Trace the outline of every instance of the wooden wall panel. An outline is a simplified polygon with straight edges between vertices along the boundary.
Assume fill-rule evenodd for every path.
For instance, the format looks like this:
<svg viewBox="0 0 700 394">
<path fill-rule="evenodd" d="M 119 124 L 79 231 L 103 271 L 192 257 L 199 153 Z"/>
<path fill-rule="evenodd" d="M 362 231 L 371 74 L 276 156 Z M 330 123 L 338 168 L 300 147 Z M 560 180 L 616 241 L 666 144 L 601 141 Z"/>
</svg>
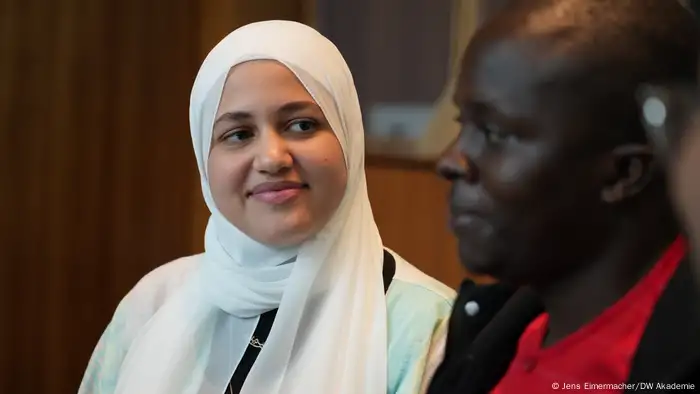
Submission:
<svg viewBox="0 0 700 394">
<path fill-rule="evenodd" d="M 88 357 L 120 298 L 145 272 L 169 260 L 191 252 L 193 205 L 191 189 L 195 186 L 194 165 L 189 140 L 187 110 L 190 85 L 198 62 L 198 2 L 193 0 L 168 3 L 167 7 L 141 0 L 5 0 L 0 11 L 0 119 L 2 170 L 2 237 L 0 289 L 0 393 L 75 393 Z"/>
</svg>

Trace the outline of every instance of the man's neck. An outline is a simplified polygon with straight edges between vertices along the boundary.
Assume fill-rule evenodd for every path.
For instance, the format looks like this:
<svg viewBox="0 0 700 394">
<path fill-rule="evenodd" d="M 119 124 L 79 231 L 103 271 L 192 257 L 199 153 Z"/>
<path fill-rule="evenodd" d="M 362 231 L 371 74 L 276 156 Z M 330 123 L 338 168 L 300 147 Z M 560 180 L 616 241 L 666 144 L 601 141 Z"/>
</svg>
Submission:
<svg viewBox="0 0 700 394">
<path fill-rule="evenodd" d="M 654 224 L 648 223 L 642 226 L 638 223 L 625 231 L 618 231 L 619 237 L 611 242 L 597 260 L 586 268 L 545 287 L 540 286 L 535 288 L 541 298 L 546 311 L 549 315 L 548 332 L 542 346 L 549 346 L 566 337 L 593 320 L 627 293 L 656 263 L 677 235 L 676 227 L 670 223 L 667 227 L 658 222 Z"/>
</svg>

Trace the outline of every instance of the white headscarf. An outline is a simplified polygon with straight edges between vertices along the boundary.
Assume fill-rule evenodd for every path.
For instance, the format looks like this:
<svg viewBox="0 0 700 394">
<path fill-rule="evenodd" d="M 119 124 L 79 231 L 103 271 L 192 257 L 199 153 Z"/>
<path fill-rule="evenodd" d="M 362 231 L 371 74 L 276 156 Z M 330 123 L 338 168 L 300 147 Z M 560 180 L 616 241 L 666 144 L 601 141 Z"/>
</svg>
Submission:
<svg viewBox="0 0 700 394">
<path fill-rule="evenodd" d="M 219 394 L 223 393 L 248 344 L 258 320 L 256 316 L 275 308 L 279 309 L 269 336 L 243 386 L 242 394 L 385 394 L 387 385 L 387 336 L 386 307 L 382 277 L 382 243 L 370 208 L 364 170 L 364 133 L 359 103 L 352 76 L 341 54 L 332 43 L 312 28 L 291 21 L 267 21 L 247 25 L 229 34 L 211 51 L 202 65 L 193 87 L 190 105 L 190 126 L 205 199 L 211 213 L 205 236 L 205 253 L 197 273 L 161 307 L 135 340 L 127 355 L 121 371 L 116 394 Z M 346 193 L 336 213 L 321 232 L 298 248 L 283 250 L 270 248 L 251 239 L 228 222 L 215 207 L 206 172 L 214 119 L 228 72 L 237 64 L 258 59 L 275 60 L 290 68 L 321 108 L 343 148 L 348 175 Z"/>
</svg>

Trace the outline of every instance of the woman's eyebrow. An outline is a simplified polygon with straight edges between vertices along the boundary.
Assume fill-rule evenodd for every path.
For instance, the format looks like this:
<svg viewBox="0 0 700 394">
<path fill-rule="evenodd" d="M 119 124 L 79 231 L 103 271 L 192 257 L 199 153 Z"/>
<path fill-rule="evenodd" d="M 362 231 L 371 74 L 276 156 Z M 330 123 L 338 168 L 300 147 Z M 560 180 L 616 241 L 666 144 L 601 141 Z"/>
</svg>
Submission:
<svg viewBox="0 0 700 394">
<path fill-rule="evenodd" d="M 285 104 L 278 108 L 277 112 L 281 114 L 287 115 L 301 111 L 307 109 L 320 110 L 320 108 L 315 102 L 309 101 L 293 101 Z"/>
<path fill-rule="evenodd" d="M 253 117 L 250 113 L 241 111 L 237 111 L 233 112 L 227 112 L 223 114 L 218 117 L 214 124 L 215 125 L 223 121 L 235 121 L 240 122 L 249 120 L 253 118 Z"/>
</svg>

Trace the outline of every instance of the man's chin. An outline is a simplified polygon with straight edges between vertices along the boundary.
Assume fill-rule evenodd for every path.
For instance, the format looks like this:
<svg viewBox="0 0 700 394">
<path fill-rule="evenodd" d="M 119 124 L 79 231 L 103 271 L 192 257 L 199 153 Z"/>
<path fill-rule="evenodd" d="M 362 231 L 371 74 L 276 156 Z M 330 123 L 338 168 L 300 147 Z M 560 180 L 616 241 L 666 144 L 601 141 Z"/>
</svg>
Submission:
<svg viewBox="0 0 700 394">
<path fill-rule="evenodd" d="M 485 250 L 469 245 L 463 245 L 460 243 L 459 253 L 460 261 L 464 268 L 471 274 L 481 276 L 489 276 L 497 278 L 502 270 L 498 259 L 490 253 Z"/>
</svg>

